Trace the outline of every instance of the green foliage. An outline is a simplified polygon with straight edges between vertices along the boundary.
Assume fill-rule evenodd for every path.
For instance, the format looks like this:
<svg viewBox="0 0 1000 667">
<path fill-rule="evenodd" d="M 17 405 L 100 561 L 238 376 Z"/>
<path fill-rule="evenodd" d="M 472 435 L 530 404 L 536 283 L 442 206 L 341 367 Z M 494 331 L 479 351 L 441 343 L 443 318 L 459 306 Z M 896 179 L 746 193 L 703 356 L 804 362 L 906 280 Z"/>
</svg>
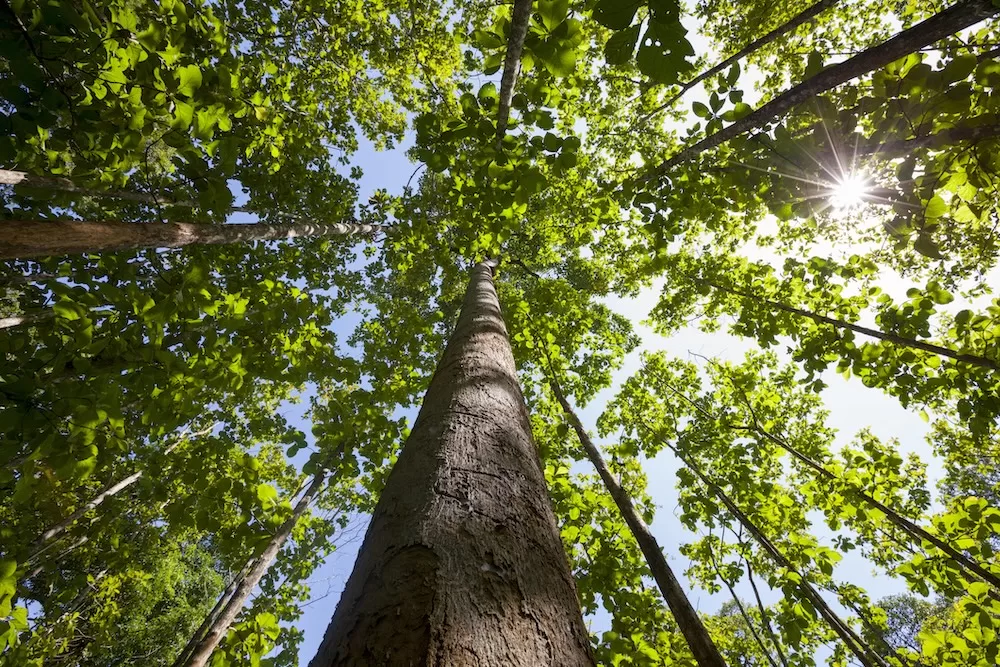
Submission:
<svg viewBox="0 0 1000 667">
<path fill-rule="evenodd" d="M 891 667 L 994 665 L 998 659 L 998 592 L 937 545 L 900 527 L 910 521 L 994 576 L 1000 575 L 1000 483 L 997 476 L 1000 304 L 997 298 L 997 30 L 990 22 L 800 104 L 785 116 L 649 181 L 642 174 L 680 148 L 743 118 L 763 99 L 936 10 L 925 3 L 841 3 L 702 83 L 698 99 L 684 98 L 686 81 L 812 4 L 702 0 L 693 8 L 709 48 L 696 55 L 678 3 L 670 1 L 544 0 L 534 3 L 507 135 L 496 143 L 497 82 L 511 28 L 508 5 L 377 0 L 297 3 L 111 0 L 101 3 L 17 1 L 0 9 L 0 168 L 70 178 L 79 189 L 148 195 L 135 200 L 5 186 L 3 217 L 222 222 L 240 193 L 265 224 L 293 218 L 321 221 L 355 218 L 385 227 L 378 237 L 149 250 L 12 261 L 0 273 L 0 315 L 34 315 L 32 322 L 0 330 L 0 665 L 171 663 L 227 586 L 260 554 L 290 515 L 303 483 L 323 468 L 330 478 L 212 657 L 212 665 L 297 665 L 308 582 L 356 514 L 371 512 L 409 428 L 404 413 L 419 404 L 458 314 L 470 265 L 496 257 L 498 291 L 550 493 L 576 582 L 598 661 L 610 665 L 694 665 L 692 657 L 611 497 L 590 470 L 544 379 L 555 368 L 578 406 L 612 395 L 597 423 L 610 465 L 648 524 L 666 506 L 686 529 L 664 544 L 686 564 L 686 583 L 733 598 L 704 621 L 729 664 L 801 667 L 854 660 L 844 634 L 862 637 L 853 653 L 881 656 Z M 865 430 L 841 440 L 828 422 L 822 393 L 833 369 L 860 394 L 877 389 L 930 422 L 931 456 L 903 455 L 903 444 Z M 680 361 L 665 354 L 644 354 L 640 371 L 621 381 L 639 346 L 686 329 L 694 319 L 707 334 L 725 329 L 758 347 L 740 363 Z M 363 137 L 381 149 L 412 140 L 409 155 L 425 169 L 401 192 L 377 191 L 366 204 L 355 202 L 361 170 L 350 162 Z M 858 560 L 921 596 L 874 601 L 850 576 Z M 844 212 L 828 204 L 837 181 L 862 176 L 868 187 L 861 207 Z M 628 298 L 649 311 L 650 332 L 615 310 Z M 676 468 L 676 496 L 660 478 L 647 490 L 649 463 Z M 304 430 L 282 416 L 297 401 L 307 402 Z M 927 468 L 943 476 L 938 496 L 929 487 Z M 827 605 L 843 618 L 840 634 L 830 626 Z"/>
</svg>

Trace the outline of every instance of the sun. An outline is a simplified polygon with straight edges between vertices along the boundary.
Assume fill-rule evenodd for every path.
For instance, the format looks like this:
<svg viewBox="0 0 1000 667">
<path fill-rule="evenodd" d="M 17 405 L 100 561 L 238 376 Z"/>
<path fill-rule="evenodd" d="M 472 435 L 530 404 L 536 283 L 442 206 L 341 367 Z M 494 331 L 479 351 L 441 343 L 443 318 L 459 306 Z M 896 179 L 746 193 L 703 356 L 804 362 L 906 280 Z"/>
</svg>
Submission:
<svg viewBox="0 0 1000 667">
<path fill-rule="evenodd" d="M 849 173 L 833 182 L 830 192 L 830 205 L 839 212 L 846 212 L 856 208 L 863 203 L 870 187 L 867 179 L 863 174 L 855 173 Z"/>
</svg>

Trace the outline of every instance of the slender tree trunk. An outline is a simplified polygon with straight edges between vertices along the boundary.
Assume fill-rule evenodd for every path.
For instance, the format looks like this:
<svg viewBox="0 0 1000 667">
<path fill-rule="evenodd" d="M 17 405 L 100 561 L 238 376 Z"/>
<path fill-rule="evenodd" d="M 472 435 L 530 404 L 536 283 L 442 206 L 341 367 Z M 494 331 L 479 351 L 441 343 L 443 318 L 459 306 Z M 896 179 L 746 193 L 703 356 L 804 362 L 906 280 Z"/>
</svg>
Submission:
<svg viewBox="0 0 1000 667">
<path fill-rule="evenodd" d="M 49 542 L 59 537 L 89 511 L 97 508 L 107 500 L 133 485 L 143 477 L 145 471 L 139 470 L 103 490 L 82 506 L 59 522 L 43 532 L 32 547 L 32 554 L 38 552 Z M 163 451 L 161 456 L 168 456 L 181 444 L 192 437 L 186 434 L 181 436 Z M 215 427 L 215 423 L 211 426 L 191 435 L 196 436 L 201 436 L 211 432 Z"/>
<path fill-rule="evenodd" d="M 574 585 L 547 492 L 492 277 L 494 262 L 483 262 L 475 268 L 456 327 L 425 396 L 419 416 L 379 500 L 353 572 L 311 667 L 404 667 L 438 664 L 450 667 L 539 666 L 582 667 L 594 664 Z"/>
<path fill-rule="evenodd" d="M 768 33 L 748 44 L 741 50 L 682 85 L 680 91 L 671 97 L 662 105 L 648 115 L 652 115 L 670 106 L 692 88 L 703 81 L 721 72 L 738 61 L 773 42 L 782 36 L 796 29 L 835 4 L 839 0 L 820 0 Z"/>
<path fill-rule="evenodd" d="M 507 129 L 515 84 L 520 72 L 523 46 L 530 20 L 533 0 L 514 0 L 512 18 L 501 83 L 499 98 L 496 141 L 498 151 Z"/>
<path fill-rule="evenodd" d="M 548 380 L 552 390 L 573 427 L 588 457 L 596 469 L 639 545 L 658 587 L 700 667 L 725 667 L 726 663 L 716 647 L 681 585 L 667 562 L 657 541 L 635 508 L 630 497 L 607 466 L 599 450 L 590 438 L 575 412 L 566 399 L 550 365 Z"/>
<path fill-rule="evenodd" d="M 197 629 L 172 664 L 172 667 L 184 667 L 209 630 L 216 624 L 223 611 L 227 607 L 240 584 L 252 570 L 258 559 L 251 559 L 233 578 L 223 591 L 212 610 L 206 616 L 202 623 Z"/>
<path fill-rule="evenodd" d="M 781 311 L 811 319 L 816 322 L 828 324 L 837 328 L 845 329 L 897 345 L 917 349 L 951 359 L 992 370 L 1000 370 L 1000 363 L 982 356 L 960 353 L 949 348 L 891 333 L 884 332 L 787 305 L 783 303 L 753 295 L 747 292 L 693 276 L 687 275 L 689 279 L 709 286 L 720 291 L 750 300 L 757 300 Z"/>
<path fill-rule="evenodd" d="M 229 599 L 215 617 L 210 627 L 191 652 L 185 667 L 206 667 L 212 653 L 222 640 L 254 589 L 263 577 L 287 540 L 295 526 L 319 492 L 325 479 L 325 470 L 321 469 L 314 477 L 312 482 L 306 491 L 298 500 L 291 515 L 279 528 L 263 552 L 240 580 Z"/>
<path fill-rule="evenodd" d="M 686 456 L 668 442 L 664 442 L 667 446 L 702 483 L 727 509 L 732 516 L 746 529 L 769 557 L 780 567 L 797 574 L 800 578 L 799 589 L 864 667 L 889 667 L 887 663 L 864 642 L 849 625 L 841 619 L 814 587 L 783 554 L 738 507 L 721 488 L 713 482 Z M 652 430 L 646 427 L 652 435 Z"/>
<path fill-rule="evenodd" d="M 831 66 L 789 89 L 761 107 L 734 123 L 676 154 L 647 173 L 643 181 L 662 176 L 671 169 L 707 150 L 764 125 L 797 105 L 848 81 L 885 66 L 896 60 L 938 41 L 1000 12 L 1000 8 L 988 0 L 961 0 L 952 6 L 880 44 L 840 63 Z"/>
<path fill-rule="evenodd" d="M 319 224 L 301 223 L 284 225 L 266 224 L 223 224 L 90 222 L 68 221 L 16 221 L 0 223 L 0 259 L 32 258 L 68 254 L 94 253 L 125 249 L 148 248 L 176 248 L 194 244 L 223 244 L 307 237 L 322 237 L 338 235 L 370 235 L 380 230 L 378 225 L 350 223 Z"/>
<path fill-rule="evenodd" d="M 50 310 L 40 311 L 27 313 L 20 315 L 0 318 L 0 330 L 28 325 L 35 325 L 53 319 L 54 315 L 54 311 Z"/>
<path fill-rule="evenodd" d="M 140 203 L 191 207 L 195 206 L 195 202 L 185 201 L 177 201 L 145 193 L 120 190 L 106 190 L 92 189 L 79 186 L 69 179 L 61 177 L 52 177 L 40 176 L 18 171 L 4 170 L 0 169 L 0 185 L 13 185 L 45 190 L 53 190 L 74 193 L 79 195 L 119 199 Z"/>
</svg>

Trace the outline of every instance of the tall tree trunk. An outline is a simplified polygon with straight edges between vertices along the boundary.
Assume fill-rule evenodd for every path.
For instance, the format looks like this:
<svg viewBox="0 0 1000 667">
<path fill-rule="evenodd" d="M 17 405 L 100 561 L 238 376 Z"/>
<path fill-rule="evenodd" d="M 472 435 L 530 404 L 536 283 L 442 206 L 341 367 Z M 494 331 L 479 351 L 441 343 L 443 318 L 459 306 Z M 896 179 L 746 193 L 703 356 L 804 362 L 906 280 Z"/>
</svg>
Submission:
<svg viewBox="0 0 1000 667">
<path fill-rule="evenodd" d="M 317 224 L 301 223 L 284 225 L 266 224 L 223 224 L 90 222 L 68 221 L 15 221 L 0 223 L 0 259 L 32 258 L 68 254 L 93 253 L 125 249 L 148 248 L 176 248 L 194 244 L 223 244 L 307 237 L 323 237 L 337 235 L 363 235 L 372 234 L 380 230 L 380 226 L 352 223 Z"/>
<path fill-rule="evenodd" d="M 743 48 L 731 56 L 682 85 L 680 90 L 659 107 L 647 115 L 647 117 L 669 107 L 693 87 L 710 77 L 715 75 L 747 56 L 775 41 L 782 36 L 794 30 L 835 4 L 839 0 L 820 0 L 787 21 L 761 37 L 749 43 Z"/>
<path fill-rule="evenodd" d="M 576 414 L 565 397 L 550 365 L 548 380 L 552 390 L 573 427 L 588 457 L 596 469 L 639 545 L 660 591 L 700 667 L 725 667 L 726 664 L 665 558 L 656 539 L 636 510 L 630 497 L 607 466 L 599 450 L 590 438 Z"/>
<path fill-rule="evenodd" d="M 677 165 L 694 158 L 702 152 L 762 126 L 795 106 L 850 80 L 886 66 L 896 60 L 947 37 L 999 12 L 1000 8 L 988 0 L 961 0 L 952 6 L 880 44 L 842 62 L 831 66 L 789 89 L 761 107 L 734 123 L 676 154 L 647 173 L 643 181 L 661 176 Z"/>
<path fill-rule="evenodd" d="M 777 547 L 728 496 L 725 491 L 704 474 L 705 473 L 668 441 L 663 442 L 681 461 L 726 508 L 731 515 L 747 530 L 764 551 L 778 566 L 798 575 L 800 580 L 798 586 L 803 595 L 814 607 L 864 667 L 889 667 L 885 660 L 871 649 L 846 622 L 841 619 L 815 588 L 784 555 Z M 655 437 L 653 429 L 644 425 L 648 432 Z"/>
<path fill-rule="evenodd" d="M 507 46 L 499 96 L 496 141 L 498 151 L 507 129 L 515 85 L 520 72 L 524 41 L 526 37 L 531 15 L 533 0 L 515 0 L 513 5 L 510 33 Z"/>
<path fill-rule="evenodd" d="M 230 597 L 191 653 L 186 663 L 186 667 L 206 667 L 212 653 L 224 637 L 254 589 L 266 573 L 290 535 L 296 524 L 305 512 L 318 493 L 325 479 L 325 470 L 321 470 L 314 477 L 312 482 L 306 491 L 299 499 L 293 510 L 292 514 L 280 527 L 257 560 L 241 579 Z"/>
<path fill-rule="evenodd" d="M 451 667 L 538 666 L 582 667 L 594 664 L 574 585 L 547 492 L 492 277 L 494 262 L 483 262 L 475 268 L 456 327 L 425 396 L 419 416 L 382 493 L 351 576 L 311 667 L 447 665 Z"/>
<path fill-rule="evenodd" d="M 816 322 L 828 324 L 837 328 L 845 329 L 897 345 L 917 349 L 951 359 L 992 370 L 1000 370 L 1000 362 L 978 355 L 965 354 L 945 347 L 892 333 L 885 332 L 825 316 L 814 312 L 801 309 L 776 301 L 756 296 L 747 292 L 688 274 L 684 274 L 695 282 L 707 285 L 717 290 L 749 300 L 756 300 L 778 310 L 811 319 Z"/>
<path fill-rule="evenodd" d="M 232 599 L 238 587 L 257 563 L 257 559 L 250 559 L 247 563 L 233 578 L 223 591 L 212 610 L 208 613 L 202 623 L 193 634 L 187 644 L 178 655 L 172 664 L 173 667 L 184 667 L 209 630 L 216 624 L 220 616 Z"/>
</svg>

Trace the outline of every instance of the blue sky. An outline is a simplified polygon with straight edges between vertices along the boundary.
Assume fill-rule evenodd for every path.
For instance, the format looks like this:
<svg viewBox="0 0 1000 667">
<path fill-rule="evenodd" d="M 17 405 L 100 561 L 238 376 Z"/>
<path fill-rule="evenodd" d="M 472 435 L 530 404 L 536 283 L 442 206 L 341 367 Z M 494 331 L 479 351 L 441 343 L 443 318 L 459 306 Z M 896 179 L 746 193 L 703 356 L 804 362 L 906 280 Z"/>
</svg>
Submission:
<svg viewBox="0 0 1000 667">
<path fill-rule="evenodd" d="M 824 391 L 825 407 L 831 412 L 827 423 L 838 429 L 838 444 L 847 444 L 857 432 L 866 427 L 882 440 L 899 439 L 903 453 L 916 452 L 927 462 L 931 461 L 930 449 L 924 438 L 929 427 L 916 414 L 903 409 L 896 400 L 868 387 L 856 379 L 847 380 L 829 371 L 824 378 L 829 387 Z M 664 350 L 676 357 L 689 358 L 689 353 L 738 362 L 748 350 L 756 348 L 756 342 L 719 332 L 707 334 L 691 326 L 670 337 L 659 336 L 642 324 L 657 298 L 655 286 L 634 299 L 608 298 L 608 305 L 631 320 L 643 340 L 638 351 L 630 355 L 615 376 L 615 384 L 578 412 L 585 425 L 595 434 L 594 425 L 605 404 L 616 392 L 621 382 L 639 369 L 641 351 Z M 351 570 L 367 524 L 367 517 L 356 517 L 347 531 L 335 537 L 337 549 L 310 579 L 313 596 L 297 625 L 306 635 L 300 649 L 300 664 L 308 664 L 321 640 Z M 658 509 L 651 528 L 676 572 L 681 573 L 688 567 L 688 560 L 679 554 L 679 544 L 698 538 L 682 527 L 676 515 L 675 475 L 678 465 L 668 450 L 645 464 L 650 493 Z M 405 157 L 405 150 L 413 143 L 410 137 L 394 150 L 378 154 L 364 139 L 353 161 L 365 171 L 360 183 L 361 202 L 377 189 L 384 189 L 398 195 L 417 167 Z M 866 588 L 874 600 L 906 589 L 901 580 L 875 573 L 872 565 L 855 553 L 847 555 L 834 571 L 837 579 Z M 694 606 L 704 612 L 715 612 L 728 598 L 728 593 L 714 595 L 687 587 Z M 302 416 L 307 404 L 288 405 L 283 412 L 308 435 L 311 428 Z M 897 277 L 887 274 L 881 286 L 895 296 L 901 296 L 907 285 Z M 349 316 L 333 327 L 341 340 L 348 338 L 357 320 Z M 691 31 L 696 53 L 714 53 L 705 40 Z M 830 546 L 832 536 L 821 522 L 814 529 L 820 541 Z M 687 105 L 706 96 L 697 88 L 684 98 Z M 928 470 L 932 489 L 940 476 L 939 467 L 931 465 Z M 594 630 L 606 628 L 606 615 L 589 620 Z M 767 252 L 751 247 L 746 251 L 756 259 L 766 259 Z M 750 597 L 751 591 L 745 585 L 736 589 L 740 597 Z M 764 590 L 765 603 L 775 601 L 778 594 Z M 744 71 L 744 80 L 756 81 L 755 71 Z M 753 105 L 756 95 L 749 90 L 746 101 Z"/>
<path fill-rule="evenodd" d="M 845 444 L 861 429 L 868 427 L 881 439 L 899 438 L 904 452 L 916 452 L 927 458 L 930 450 L 924 441 L 928 426 L 915 414 L 902 409 L 897 401 L 854 380 L 849 381 L 829 372 L 825 378 L 830 387 L 825 391 L 826 406 L 831 414 L 828 422 L 839 430 L 838 443 Z M 592 432 L 597 418 L 622 381 L 639 369 L 641 351 L 665 350 L 671 355 L 688 358 L 689 353 L 736 361 L 756 345 L 754 341 L 735 337 L 722 332 L 707 334 L 691 326 L 668 338 L 658 335 L 641 323 L 658 298 L 654 287 L 634 299 L 609 298 L 607 305 L 631 319 L 642 339 L 639 350 L 629 356 L 615 377 L 615 386 L 603 392 L 589 405 L 580 410 L 581 418 Z M 313 596 L 297 625 L 305 634 L 300 650 L 300 664 L 308 664 L 320 642 L 351 570 L 367 524 L 367 517 L 356 517 L 349 529 L 335 537 L 337 549 L 310 579 Z M 679 544 L 697 537 L 682 527 L 676 516 L 675 472 L 679 466 L 668 451 L 645 463 L 650 493 L 658 509 L 652 529 L 676 571 L 683 572 L 689 563 L 678 551 Z M 383 188 L 398 194 L 416 167 L 404 155 L 409 143 L 405 142 L 399 149 L 377 154 L 370 144 L 363 143 L 355 161 L 365 171 L 361 183 L 361 199 L 365 200 L 374 189 Z M 903 582 L 874 574 L 872 565 L 853 554 L 847 556 L 836 571 L 839 578 L 867 589 L 874 599 L 904 590 Z M 700 611 L 713 612 L 728 599 L 728 593 L 711 595 L 703 590 L 688 590 L 693 603 Z M 303 417 L 307 404 L 287 405 L 283 413 L 308 434 L 311 428 Z M 334 328 L 342 341 L 349 335 L 357 321 L 353 316 L 338 322 Z M 600 630 L 606 627 L 607 617 L 591 618 L 592 628 Z M 830 534 L 819 524 L 817 534 L 823 542 L 830 544 Z M 737 588 L 738 594 L 749 596 L 751 591 Z M 770 602 L 778 597 L 773 593 L 764 597 Z"/>
</svg>

